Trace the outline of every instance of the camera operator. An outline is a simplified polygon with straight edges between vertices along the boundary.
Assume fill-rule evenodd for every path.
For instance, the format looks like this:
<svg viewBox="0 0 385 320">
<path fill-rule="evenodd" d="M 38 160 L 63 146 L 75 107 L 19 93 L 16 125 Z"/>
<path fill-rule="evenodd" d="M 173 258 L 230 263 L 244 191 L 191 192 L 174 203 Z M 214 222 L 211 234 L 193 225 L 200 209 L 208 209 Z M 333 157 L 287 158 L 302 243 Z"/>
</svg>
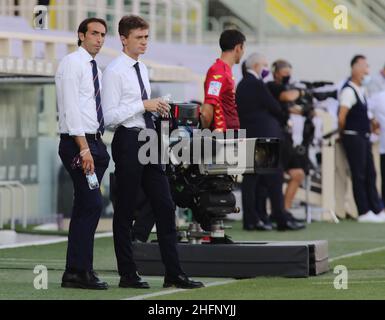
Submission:
<svg viewBox="0 0 385 320">
<path fill-rule="evenodd" d="M 283 120 L 284 116 L 280 107 L 264 83 L 263 78 L 267 76 L 268 72 L 268 64 L 266 58 L 260 54 L 254 53 L 246 60 L 243 70 L 243 79 L 239 84 L 236 93 L 236 99 L 240 120 L 241 128 L 247 130 L 247 137 L 252 138 L 256 137 L 263 138 L 283 138 L 282 130 L 279 123 Z M 270 198 L 272 207 L 272 217 L 277 221 L 277 229 L 281 231 L 286 230 L 298 230 L 306 227 L 302 224 L 298 223 L 290 216 L 285 211 L 282 191 L 283 177 L 283 173 L 281 169 L 277 173 L 260 175 L 252 174 L 245 174 L 242 183 L 243 221 L 243 227 L 247 230 L 271 230 L 271 225 L 261 214 L 261 208 L 264 204 L 259 203 L 261 199 L 258 194 L 267 190 L 267 196 Z"/>
<path fill-rule="evenodd" d="M 290 86 L 292 67 L 290 63 L 284 60 L 278 60 L 272 64 L 272 70 L 274 81 L 268 82 L 267 86 L 272 94 L 279 103 L 285 116 L 280 123 L 283 133 L 282 150 L 281 148 L 283 162 L 282 163 L 284 170 L 290 177 L 285 194 L 285 209 L 288 210 L 291 208 L 293 200 L 298 189 L 301 185 L 305 177 L 304 166 L 304 160 L 299 157 L 293 145 L 294 145 L 291 128 L 289 126 L 290 114 L 302 115 L 302 109 L 295 104 L 295 102 L 306 93 L 302 90 L 297 89 Z"/>
</svg>

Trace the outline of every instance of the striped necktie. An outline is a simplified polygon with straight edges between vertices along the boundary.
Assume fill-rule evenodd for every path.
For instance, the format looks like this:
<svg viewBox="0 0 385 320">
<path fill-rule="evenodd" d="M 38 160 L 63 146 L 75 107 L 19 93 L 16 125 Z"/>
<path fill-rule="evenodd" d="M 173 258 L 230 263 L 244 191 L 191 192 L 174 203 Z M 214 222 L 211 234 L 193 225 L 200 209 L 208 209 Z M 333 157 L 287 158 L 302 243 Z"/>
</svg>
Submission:
<svg viewBox="0 0 385 320">
<path fill-rule="evenodd" d="M 148 100 L 148 96 L 142 79 L 139 66 L 139 62 L 138 62 L 134 64 L 134 67 L 136 71 L 140 87 L 141 92 L 142 100 Z M 144 118 L 146 126 L 146 128 L 151 129 L 155 129 L 154 121 L 153 121 L 151 112 L 146 111 L 144 114 Z"/>
<path fill-rule="evenodd" d="M 97 64 L 95 60 L 92 60 L 91 63 L 92 64 L 93 80 L 95 93 L 96 107 L 97 115 L 97 119 L 99 123 L 99 127 L 98 132 L 100 132 L 103 136 L 105 130 L 103 112 L 101 102 L 100 85 L 99 87 L 98 71 Z"/>
</svg>

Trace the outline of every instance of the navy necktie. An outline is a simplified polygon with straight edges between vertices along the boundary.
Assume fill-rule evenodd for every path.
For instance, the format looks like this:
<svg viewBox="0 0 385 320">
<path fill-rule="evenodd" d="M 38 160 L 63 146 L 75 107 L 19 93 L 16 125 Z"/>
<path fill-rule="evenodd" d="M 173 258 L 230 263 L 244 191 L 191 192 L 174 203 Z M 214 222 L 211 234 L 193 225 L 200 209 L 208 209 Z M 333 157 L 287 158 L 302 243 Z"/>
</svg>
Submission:
<svg viewBox="0 0 385 320">
<path fill-rule="evenodd" d="M 97 119 L 99 123 L 99 127 L 98 132 L 100 132 L 103 136 L 105 128 L 104 125 L 103 109 L 102 111 L 101 98 L 100 89 L 98 75 L 98 71 L 97 64 L 95 60 L 92 60 L 91 63 L 92 64 L 93 80 L 95 93 L 96 107 L 97 115 Z"/>
<path fill-rule="evenodd" d="M 139 66 L 139 62 L 138 62 L 134 64 L 134 67 L 136 71 L 140 87 L 142 100 L 148 100 L 148 96 L 142 79 Z M 146 123 L 146 128 L 153 129 L 155 129 L 155 127 L 154 123 L 152 119 L 152 114 L 151 112 L 145 111 L 144 115 L 145 125 Z"/>
</svg>

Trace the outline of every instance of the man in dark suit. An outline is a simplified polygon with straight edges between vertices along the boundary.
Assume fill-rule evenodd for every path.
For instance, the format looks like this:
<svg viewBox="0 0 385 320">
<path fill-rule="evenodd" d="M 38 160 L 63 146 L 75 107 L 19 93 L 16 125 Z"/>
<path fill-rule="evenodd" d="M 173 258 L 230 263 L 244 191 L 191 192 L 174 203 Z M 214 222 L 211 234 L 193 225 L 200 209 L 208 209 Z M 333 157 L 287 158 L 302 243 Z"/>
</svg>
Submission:
<svg viewBox="0 0 385 320">
<path fill-rule="evenodd" d="M 113 221 L 114 244 L 120 278 L 119 287 L 147 289 L 150 285 L 141 279 L 137 272 L 137 267 L 133 258 L 132 245 L 132 226 L 140 188 L 141 186 L 145 194 L 149 199 L 154 212 L 161 255 L 166 271 L 163 287 L 169 287 L 174 286 L 187 289 L 203 287 L 203 283 L 189 279 L 182 269 L 179 260 L 177 248 L 177 237 L 175 221 L 175 206 L 171 197 L 169 183 L 161 165 L 156 163 L 144 164 L 138 157 L 139 151 L 145 142 L 138 141 L 141 130 L 155 130 L 152 112 L 157 112 L 163 116 L 167 115 L 169 111 L 169 106 L 162 98 L 151 99 L 151 89 L 148 70 L 145 64 L 139 60 L 140 55 L 144 54 L 147 48 L 149 33 L 149 24 L 140 17 L 132 15 L 123 17 L 119 23 L 119 33 L 123 48 L 123 52 L 109 64 L 105 71 L 103 82 L 103 92 L 102 101 L 105 105 L 105 115 L 106 125 L 116 128 L 112 144 L 112 154 L 115 164 L 116 190 L 115 210 Z"/>
<path fill-rule="evenodd" d="M 282 131 L 279 123 L 284 115 L 283 114 L 280 107 L 267 88 L 263 80 L 268 74 L 268 63 L 264 56 L 254 53 L 247 59 L 243 68 L 243 78 L 237 87 L 236 98 L 241 128 L 246 130 L 247 138 L 278 138 L 282 139 Z M 243 225 L 245 230 L 267 230 L 271 229 L 266 217 L 261 217 L 258 213 L 259 204 L 257 198 L 263 188 L 267 189 L 267 194 L 271 201 L 272 209 L 272 215 L 276 221 L 278 230 L 296 230 L 304 228 L 303 224 L 298 223 L 288 216 L 284 209 L 284 201 L 282 192 L 283 176 L 283 172 L 280 168 L 277 173 L 265 175 L 244 175 L 242 186 L 243 218 Z"/>
<path fill-rule="evenodd" d="M 107 289 L 108 285 L 97 277 L 93 269 L 93 254 L 94 236 L 103 206 L 101 193 L 99 188 L 92 189 L 87 182 L 86 176 L 91 176 L 95 173 L 100 184 L 110 159 L 101 137 L 104 131 L 104 118 L 100 95 L 102 73 L 98 68 L 95 59 L 103 45 L 107 30 L 106 21 L 96 18 L 90 18 L 83 21 L 78 27 L 78 50 L 64 57 L 58 67 L 55 78 L 58 104 L 60 137 L 59 154 L 65 168 L 71 176 L 74 188 L 73 208 L 69 230 L 66 263 L 66 269 L 63 275 L 61 286 L 67 288 L 100 289 Z"/>
</svg>

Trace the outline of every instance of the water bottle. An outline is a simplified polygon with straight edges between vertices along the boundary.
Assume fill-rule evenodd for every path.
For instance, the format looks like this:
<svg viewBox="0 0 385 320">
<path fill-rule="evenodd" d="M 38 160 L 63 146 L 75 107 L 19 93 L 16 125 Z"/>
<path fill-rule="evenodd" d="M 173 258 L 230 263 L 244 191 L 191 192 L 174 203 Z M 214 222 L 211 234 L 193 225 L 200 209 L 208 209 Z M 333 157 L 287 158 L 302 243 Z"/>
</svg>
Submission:
<svg viewBox="0 0 385 320">
<path fill-rule="evenodd" d="M 168 104 L 170 104 L 172 102 L 172 98 L 171 94 L 167 94 L 163 96 L 162 95 L 161 99 Z M 168 113 L 168 118 L 171 118 L 172 117 L 171 112 L 171 108 Z"/>
<path fill-rule="evenodd" d="M 86 176 L 87 181 L 90 189 L 93 190 L 99 188 L 99 184 L 98 179 L 96 174 L 94 172 L 93 174 L 87 173 Z"/>
<path fill-rule="evenodd" d="M 171 94 L 167 94 L 161 97 L 161 98 L 163 101 L 167 103 L 171 103 L 172 102 L 172 98 Z"/>
</svg>

